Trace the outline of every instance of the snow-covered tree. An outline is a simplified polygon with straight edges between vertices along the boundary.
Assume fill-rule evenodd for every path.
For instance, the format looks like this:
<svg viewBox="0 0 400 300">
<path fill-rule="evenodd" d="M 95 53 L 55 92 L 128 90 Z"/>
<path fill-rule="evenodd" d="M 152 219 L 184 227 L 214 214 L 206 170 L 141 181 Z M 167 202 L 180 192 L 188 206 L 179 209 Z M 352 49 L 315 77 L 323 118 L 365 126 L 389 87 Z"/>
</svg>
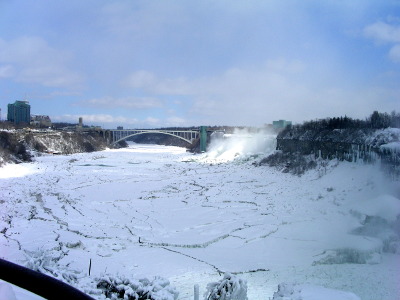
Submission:
<svg viewBox="0 0 400 300">
<path fill-rule="evenodd" d="M 91 294 L 100 294 L 107 299 L 147 300 L 176 300 L 179 294 L 174 287 L 171 286 L 169 281 L 160 277 L 155 277 L 151 280 L 144 278 L 139 279 L 129 278 L 120 275 L 114 276 L 110 276 L 104 275 L 104 276 L 95 280 L 97 282 L 96 286 L 97 290 L 90 291 Z"/>
<path fill-rule="evenodd" d="M 217 282 L 213 282 L 208 284 L 206 293 L 204 294 L 205 300 L 247 300 L 247 281 L 229 273 L 225 273 L 223 279 Z"/>
</svg>

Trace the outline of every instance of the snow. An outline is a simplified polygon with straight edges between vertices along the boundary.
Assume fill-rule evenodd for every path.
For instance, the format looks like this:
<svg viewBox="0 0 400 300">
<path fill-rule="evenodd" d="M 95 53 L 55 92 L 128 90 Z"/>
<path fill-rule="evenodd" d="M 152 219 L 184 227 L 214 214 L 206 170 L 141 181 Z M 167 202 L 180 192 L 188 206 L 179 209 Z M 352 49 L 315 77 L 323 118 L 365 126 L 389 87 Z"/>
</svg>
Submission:
<svg viewBox="0 0 400 300">
<path fill-rule="evenodd" d="M 0 282 L 0 295 L 2 300 L 17 300 L 13 289 L 11 285 L 7 283 L 3 282 Z"/>
<path fill-rule="evenodd" d="M 48 269 L 60 278 L 85 291 L 92 289 L 93 280 L 106 274 L 134 279 L 138 278 L 160 276 L 169 280 L 179 293 L 178 299 L 193 299 L 193 285 L 200 284 L 200 295 L 204 293 L 208 284 L 222 279 L 220 274 L 227 272 L 235 274 L 247 282 L 248 299 L 271 299 L 279 284 L 288 281 L 299 282 L 303 295 L 330 295 L 331 290 L 341 290 L 365 300 L 382 299 L 395 299 L 400 293 L 398 283 L 400 264 L 399 253 L 385 249 L 396 249 L 399 239 L 397 227 L 399 208 L 398 182 L 387 180 L 377 166 L 352 163 L 333 163 L 322 170 L 313 170 L 300 177 L 282 173 L 268 166 L 256 167 L 252 165 L 260 153 L 272 151 L 274 139 L 267 136 L 248 144 L 249 136 L 235 139 L 234 135 L 226 141 L 213 145 L 209 152 L 201 155 L 188 154 L 183 148 L 132 144 L 131 148 L 65 156 L 44 156 L 36 158 L 36 162 L 28 164 L 8 165 L 0 169 L 0 257 L 24 265 L 36 266 L 44 272 Z M 382 231 L 371 233 L 366 217 L 382 218 Z M 87 273 L 91 259 L 91 277 Z"/>
<path fill-rule="evenodd" d="M 3 300 L 42 300 L 45 299 L 28 291 L 6 282 L 0 280 L 0 299 Z"/>
<path fill-rule="evenodd" d="M 171 287 L 169 281 L 158 277 L 156 277 L 151 280 L 145 279 L 147 278 L 133 280 L 123 277 L 112 277 L 106 276 L 101 278 L 96 278 L 98 292 L 93 294 L 98 295 L 102 295 L 97 293 L 104 293 L 107 298 L 116 299 L 117 297 L 125 299 L 144 299 L 143 296 L 147 296 L 146 299 L 161 300 L 176 300 L 179 294 L 175 288 Z"/>
<path fill-rule="evenodd" d="M 388 149 L 387 150 L 395 151 L 399 152 L 400 150 L 400 142 L 389 142 L 391 143 L 384 144 L 380 146 L 380 149 L 384 150 Z"/>
<path fill-rule="evenodd" d="M 327 300 L 360 300 L 360 298 L 352 293 L 330 289 L 318 286 L 304 284 L 304 285 L 295 284 L 287 283 L 283 283 L 279 285 L 279 291 L 274 294 L 273 300 L 318 300 L 322 299 Z"/>
<path fill-rule="evenodd" d="M 378 147 L 381 146 L 381 147 L 385 145 L 398 145 L 400 140 L 400 128 L 388 128 L 384 129 L 380 129 L 373 132 L 373 134 L 366 139 L 366 143 L 372 146 Z"/>
<path fill-rule="evenodd" d="M 7 164 L 0 168 L 0 179 L 23 177 L 28 175 L 32 175 L 39 172 L 36 170 L 34 165 L 24 164 Z"/>
<path fill-rule="evenodd" d="M 234 275 L 225 272 L 223 279 L 217 282 L 212 282 L 207 285 L 207 291 L 204 295 L 205 299 L 216 300 L 247 300 L 247 284 L 246 280 L 241 279 Z"/>
<path fill-rule="evenodd" d="M 400 214 L 400 203 L 399 199 L 391 195 L 382 194 L 381 196 L 362 199 L 355 203 L 354 209 L 362 214 L 370 216 L 377 216 L 390 222 L 394 222 Z"/>
</svg>

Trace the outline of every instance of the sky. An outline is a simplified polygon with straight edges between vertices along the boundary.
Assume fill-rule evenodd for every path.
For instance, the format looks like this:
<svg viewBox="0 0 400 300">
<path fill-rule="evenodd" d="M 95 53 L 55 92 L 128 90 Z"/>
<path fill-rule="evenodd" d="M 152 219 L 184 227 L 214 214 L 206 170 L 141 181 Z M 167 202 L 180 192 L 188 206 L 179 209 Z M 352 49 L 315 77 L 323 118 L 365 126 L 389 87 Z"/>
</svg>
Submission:
<svg viewBox="0 0 400 300">
<path fill-rule="evenodd" d="M 193 1 L 181 0 L 84 0 L 55 1 L 51 0 L 0 0 L 0 97 L 1 119 L 6 119 L 7 104 L 19 100 L 30 101 L 32 114 L 47 115 L 55 122 L 77 122 L 81 116 L 85 125 L 100 125 L 105 128 L 153 128 L 175 126 L 223 125 L 238 126 L 261 126 L 283 119 L 298 123 L 308 120 L 347 115 L 354 118 L 366 118 L 375 110 L 382 112 L 400 111 L 400 0 L 337 0 L 333 1 L 307 0 L 248 0 Z"/>
</svg>

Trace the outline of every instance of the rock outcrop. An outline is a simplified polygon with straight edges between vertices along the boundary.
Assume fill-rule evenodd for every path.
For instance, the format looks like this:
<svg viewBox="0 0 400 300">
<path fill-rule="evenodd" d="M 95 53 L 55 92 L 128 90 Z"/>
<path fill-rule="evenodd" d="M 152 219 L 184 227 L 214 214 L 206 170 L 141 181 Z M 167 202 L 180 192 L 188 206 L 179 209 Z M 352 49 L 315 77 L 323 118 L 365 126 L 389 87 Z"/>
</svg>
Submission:
<svg viewBox="0 0 400 300">
<path fill-rule="evenodd" d="M 14 163 L 27 162 L 31 161 L 34 153 L 69 154 L 75 153 L 99 151 L 104 150 L 107 146 L 107 142 L 102 135 L 96 132 L 68 132 L 52 131 L 46 132 L 24 131 L 14 131 L 0 131 L 0 166 L 5 163 Z"/>
</svg>

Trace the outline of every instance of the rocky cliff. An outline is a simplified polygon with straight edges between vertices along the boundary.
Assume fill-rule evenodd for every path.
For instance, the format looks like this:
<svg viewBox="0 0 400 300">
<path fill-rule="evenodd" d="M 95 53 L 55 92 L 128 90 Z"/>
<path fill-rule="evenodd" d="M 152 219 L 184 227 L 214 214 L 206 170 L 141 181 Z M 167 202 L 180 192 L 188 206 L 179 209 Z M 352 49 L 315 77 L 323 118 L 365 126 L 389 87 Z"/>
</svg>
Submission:
<svg viewBox="0 0 400 300">
<path fill-rule="evenodd" d="M 54 131 L 46 132 L 24 131 L 14 131 L 0 131 L 0 165 L 7 162 L 19 163 L 20 162 L 27 162 L 31 161 L 34 153 L 70 154 L 84 152 L 90 152 L 103 150 L 108 146 L 106 141 L 98 132 L 66 132 Z"/>
<path fill-rule="evenodd" d="M 286 128 L 277 137 L 277 149 L 281 152 L 262 161 L 261 164 L 265 163 L 273 165 L 285 166 L 290 173 L 290 166 L 296 165 L 296 173 L 302 173 L 306 170 L 315 166 L 315 159 L 336 159 L 342 161 L 344 160 L 354 162 L 361 161 L 367 163 L 379 163 L 391 174 L 400 175 L 400 128 L 375 129 L 369 128 L 325 129 L 306 129 L 303 127 Z M 304 156 L 309 156 L 305 160 Z"/>
</svg>

